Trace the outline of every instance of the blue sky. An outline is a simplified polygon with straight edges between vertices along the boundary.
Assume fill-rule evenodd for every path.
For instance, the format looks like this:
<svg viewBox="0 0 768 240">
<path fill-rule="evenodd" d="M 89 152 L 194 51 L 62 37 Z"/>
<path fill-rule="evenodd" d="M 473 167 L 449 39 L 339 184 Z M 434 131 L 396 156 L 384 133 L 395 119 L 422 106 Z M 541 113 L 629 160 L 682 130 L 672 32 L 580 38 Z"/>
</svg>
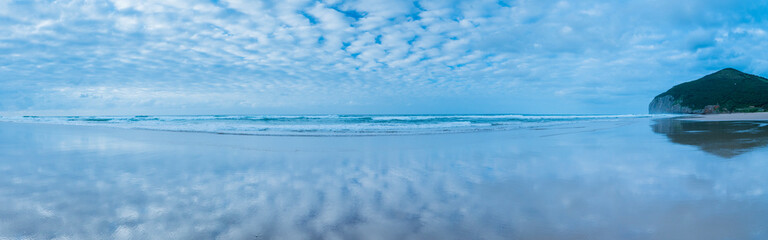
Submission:
<svg viewBox="0 0 768 240">
<path fill-rule="evenodd" d="M 408 1 L 390 0 L 330 1 L 160 0 L 65 1 L 30 1 L 0 0 L 0 114 L 192 114 L 257 113 L 645 113 L 650 99 L 674 85 L 728 67 L 764 76 L 768 73 L 768 1 L 662 0 L 598 1 Z"/>
</svg>

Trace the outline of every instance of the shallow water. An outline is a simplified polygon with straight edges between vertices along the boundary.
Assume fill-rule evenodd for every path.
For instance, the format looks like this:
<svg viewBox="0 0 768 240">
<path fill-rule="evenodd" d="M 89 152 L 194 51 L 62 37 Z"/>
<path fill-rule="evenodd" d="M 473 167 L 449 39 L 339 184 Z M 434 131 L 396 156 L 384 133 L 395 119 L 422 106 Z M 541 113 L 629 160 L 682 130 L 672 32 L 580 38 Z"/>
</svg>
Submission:
<svg viewBox="0 0 768 240">
<path fill-rule="evenodd" d="M 670 118 L 668 119 L 656 119 L 653 128 L 654 132 L 664 134 L 674 143 L 697 146 L 703 151 L 725 158 L 731 158 L 758 148 L 768 145 L 768 122 L 762 121 L 703 122 L 699 121 L 683 121 Z"/>
<path fill-rule="evenodd" d="M 356 137 L 307 137 L 245 136 L 151 131 L 78 126 L 0 123 L 0 238 L 141 239 L 584 239 L 768 239 L 768 173 L 768 153 L 762 123 L 718 123 L 711 125 L 670 120 L 628 118 L 506 131 L 431 135 Z"/>
</svg>

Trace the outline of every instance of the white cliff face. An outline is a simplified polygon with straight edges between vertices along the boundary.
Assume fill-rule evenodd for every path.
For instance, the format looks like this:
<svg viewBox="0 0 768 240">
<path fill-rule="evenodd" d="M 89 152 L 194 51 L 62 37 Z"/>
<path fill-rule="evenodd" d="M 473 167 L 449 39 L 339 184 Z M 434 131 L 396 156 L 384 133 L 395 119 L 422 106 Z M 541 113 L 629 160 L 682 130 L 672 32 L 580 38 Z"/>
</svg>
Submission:
<svg viewBox="0 0 768 240">
<path fill-rule="evenodd" d="M 682 114 L 687 114 L 696 113 L 692 108 L 686 107 L 680 105 L 679 100 L 676 104 L 675 98 L 670 95 L 655 97 L 649 105 L 649 114 L 663 114 L 667 113 Z"/>
<path fill-rule="evenodd" d="M 663 95 L 655 98 L 649 105 L 649 114 L 665 114 L 669 113 L 674 114 L 707 114 L 726 113 L 729 111 L 726 109 L 721 109 L 719 105 L 707 105 L 702 109 L 693 109 L 689 107 L 682 106 L 681 103 L 683 101 L 677 101 L 673 96 L 669 95 Z"/>
</svg>

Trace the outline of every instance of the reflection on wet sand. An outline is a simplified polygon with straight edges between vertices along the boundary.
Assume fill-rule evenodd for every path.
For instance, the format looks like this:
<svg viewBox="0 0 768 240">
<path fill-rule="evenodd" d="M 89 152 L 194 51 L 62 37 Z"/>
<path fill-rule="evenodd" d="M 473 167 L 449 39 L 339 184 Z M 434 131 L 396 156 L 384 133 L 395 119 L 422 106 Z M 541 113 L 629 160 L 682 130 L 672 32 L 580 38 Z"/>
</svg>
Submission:
<svg viewBox="0 0 768 240">
<path fill-rule="evenodd" d="M 671 142 L 680 144 L 697 146 L 704 151 L 725 158 L 731 158 L 767 145 L 768 145 L 768 122 L 751 121 L 737 122 L 730 121 L 710 122 L 689 121 L 672 118 L 654 120 L 656 121 L 652 126 L 653 131 L 660 134 L 665 134 Z"/>
<path fill-rule="evenodd" d="M 95 127 L 0 123 L 0 239 L 486 239 L 768 239 L 768 181 L 766 153 L 756 151 L 733 158 L 739 161 L 714 161 L 721 157 L 673 143 L 647 128 L 655 123 L 650 118 L 573 124 L 559 128 L 461 134 L 359 137 L 268 137 L 132 130 Z"/>
</svg>

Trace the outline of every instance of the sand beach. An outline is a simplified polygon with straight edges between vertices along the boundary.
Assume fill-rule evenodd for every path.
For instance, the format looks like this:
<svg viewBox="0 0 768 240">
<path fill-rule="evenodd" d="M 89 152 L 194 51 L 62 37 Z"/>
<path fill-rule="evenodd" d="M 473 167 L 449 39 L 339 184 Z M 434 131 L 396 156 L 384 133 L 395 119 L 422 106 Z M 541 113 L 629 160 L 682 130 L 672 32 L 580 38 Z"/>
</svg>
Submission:
<svg viewBox="0 0 768 240">
<path fill-rule="evenodd" d="M 694 121 L 768 121 L 768 112 L 760 112 L 758 113 L 741 113 L 719 114 L 711 114 L 697 115 L 687 116 L 682 119 Z"/>
<path fill-rule="evenodd" d="M 768 131 L 760 124 L 725 122 L 699 122 L 668 119 L 633 118 L 579 123 L 531 129 L 491 132 L 401 136 L 313 137 L 250 136 L 38 124 L 0 123 L 0 214 L 0 235 L 36 239 L 359 239 L 367 238 L 386 239 L 762 239 L 768 236 L 768 203 L 765 186 Z"/>
</svg>

